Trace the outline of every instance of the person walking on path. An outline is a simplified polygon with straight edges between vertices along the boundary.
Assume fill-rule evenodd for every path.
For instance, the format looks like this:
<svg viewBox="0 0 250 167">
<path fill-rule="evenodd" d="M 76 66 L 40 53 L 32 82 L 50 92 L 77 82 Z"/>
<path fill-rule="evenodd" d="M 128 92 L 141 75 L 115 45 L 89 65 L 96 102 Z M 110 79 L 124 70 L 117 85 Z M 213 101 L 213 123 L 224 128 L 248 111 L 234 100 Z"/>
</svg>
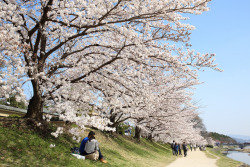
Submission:
<svg viewBox="0 0 250 167">
<path fill-rule="evenodd" d="M 181 144 L 178 144 L 179 150 L 179 155 L 182 155 L 181 151 L 182 147 L 181 149 Z"/>
<path fill-rule="evenodd" d="M 191 142 L 190 147 L 191 152 L 192 150 L 192 148 L 193 146 Z"/>
<path fill-rule="evenodd" d="M 196 151 L 196 149 L 197 145 L 195 143 L 194 145 L 194 151 Z"/>
<path fill-rule="evenodd" d="M 171 145 L 173 155 L 175 155 L 175 141 L 173 139 L 173 143 Z"/>
<path fill-rule="evenodd" d="M 199 151 L 193 151 L 192 153 L 191 151 L 187 157 L 180 157 L 176 159 L 176 160 L 169 164 L 164 167 L 219 167 L 216 165 L 216 161 L 220 158 L 218 156 L 217 159 L 215 159 L 207 157 L 205 152 Z M 181 144 L 182 146 L 182 143 Z"/>
<path fill-rule="evenodd" d="M 175 154 L 177 157 L 179 149 L 178 143 L 175 143 Z"/>
<path fill-rule="evenodd" d="M 187 155 L 187 146 L 185 142 L 183 142 L 183 145 L 182 145 L 184 153 L 184 157 L 188 156 Z"/>
</svg>

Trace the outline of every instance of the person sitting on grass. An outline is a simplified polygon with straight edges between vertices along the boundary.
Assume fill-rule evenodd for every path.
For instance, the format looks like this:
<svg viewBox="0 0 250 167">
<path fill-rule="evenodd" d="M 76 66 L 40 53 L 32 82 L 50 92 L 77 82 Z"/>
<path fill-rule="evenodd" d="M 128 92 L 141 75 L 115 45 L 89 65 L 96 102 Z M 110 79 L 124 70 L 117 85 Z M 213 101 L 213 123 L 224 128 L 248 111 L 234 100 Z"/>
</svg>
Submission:
<svg viewBox="0 0 250 167">
<path fill-rule="evenodd" d="M 99 148 L 99 144 L 95 138 L 95 132 L 91 131 L 90 131 L 87 138 L 86 136 L 82 141 L 80 147 L 80 155 L 82 155 L 89 159 L 94 160 L 100 159 L 98 160 L 102 161 L 100 162 L 107 163 L 107 161 L 105 161 L 103 155 L 102 155 L 100 150 Z"/>
</svg>

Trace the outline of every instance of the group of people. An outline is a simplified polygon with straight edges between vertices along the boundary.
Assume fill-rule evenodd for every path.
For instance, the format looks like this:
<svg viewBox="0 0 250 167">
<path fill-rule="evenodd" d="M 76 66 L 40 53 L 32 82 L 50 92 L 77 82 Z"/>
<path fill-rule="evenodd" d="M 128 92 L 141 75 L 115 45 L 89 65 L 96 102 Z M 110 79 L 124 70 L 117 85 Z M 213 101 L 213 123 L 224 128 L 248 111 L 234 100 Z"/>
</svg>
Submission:
<svg viewBox="0 0 250 167">
<path fill-rule="evenodd" d="M 187 156 L 187 152 L 188 148 L 186 143 L 184 141 L 182 145 L 180 143 L 176 143 L 173 139 L 173 143 L 171 145 L 172 151 L 174 156 L 175 155 L 182 155 L 181 149 L 182 150 L 183 148 L 184 156 L 185 157 Z M 201 145 L 197 146 L 196 144 L 193 145 L 192 143 L 189 145 L 190 147 L 191 152 L 194 148 L 194 151 L 196 151 L 196 148 L 199 147 L 201 151 L 206 149 Z"/>
<path fill-rule="evenodd" d="M 190 144 L 190 150 L 192 151 L 193 148 L 194 150 L 195 152 L 196 150 L 196 144 L 192 145 L 194 144 Z"/>
<path fill-rule="evenodd" d="M 173 144 L 172 142 L 171 146 L 173 154 L 174 155 L 178 156 L 176 155 L 182 155 L 181 149 L 182 150 L 183 148 L 184 156 L 185 158 L 187 155 L 187 145 L 184 141 L 182 145 L 181 144 L 176 142 L 173 140 Z"/>
<path fill-rule="evenodd" d="M 82 155 L 89 159 L 94 160 L 99 160 L 104 163 L 108 163 L 107 162 L 104 158 L 99 147 L 99 143 L 98 142 L 95 138 L 95 132 L 91 131 L 90 131 L 87 137 L 84 138 L 81 143 L 79 151 L 80 151 L 80 155 Z M 183 148 L 184 156 L 185 158 L 187 155 L 187 149 L 188 151 L 187 145 L 184 141 L 183 144 L 178 143 L 173 140 L 173 142 L 171 145 L 173 155 L 182 155 L 182 151 L 181 151 Z M 196 145 L 190 144 L 190 150 L 194 149 L 195 152 L 196 150 Z M 200 145 L 200 150 L 202 150 Z"/>
<path fill-rule="evenodd" d="M 82 155 L 86 157 L 88 159 L 94 160 L 98 160 L 98 158 L 101 162 L 106 163 L 108 163 L 106 162 L 108 161 L 104 160 L 104 158 L 99 147 L 99 143 L 98 142 L 95 138 L 95 132 L 91 131 L 90 131 L 87 137 L 84 138 L 81 143 L 79 151 L 80 151 L 80 155 Z"/>
<path fill-rule="evenodd" d="M 198 146 L 200 151 L 206 150 L 204 149 L 206 148 L 202 145 L 198 145 L 194 144 L 195 145 L 191 144 L 190 145 L 190 150 L 192 151 L 193 148 L 195 152 L 196 150 L 196 149 Z"/>
</svg>

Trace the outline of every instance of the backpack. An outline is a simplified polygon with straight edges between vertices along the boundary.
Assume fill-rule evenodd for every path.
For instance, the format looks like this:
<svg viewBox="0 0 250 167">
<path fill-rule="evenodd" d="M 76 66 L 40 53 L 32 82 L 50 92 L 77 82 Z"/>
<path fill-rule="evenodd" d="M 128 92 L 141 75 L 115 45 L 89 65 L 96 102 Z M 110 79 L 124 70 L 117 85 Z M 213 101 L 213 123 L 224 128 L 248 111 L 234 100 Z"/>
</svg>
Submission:
<svg viewBox="0 0 250 167">
<path fill-rule="evenodd" d="M 172 143 L 171 146 L 172 149 L 174 149 L 175 145 L 175 143 Z"/>
<path fill-rule="evenodd" d="M 80 148 L 76 147 L 72 147 L 74 148 L 71 148 L 71 153 L 76 154 L 80 154 Z"/>
</svg>

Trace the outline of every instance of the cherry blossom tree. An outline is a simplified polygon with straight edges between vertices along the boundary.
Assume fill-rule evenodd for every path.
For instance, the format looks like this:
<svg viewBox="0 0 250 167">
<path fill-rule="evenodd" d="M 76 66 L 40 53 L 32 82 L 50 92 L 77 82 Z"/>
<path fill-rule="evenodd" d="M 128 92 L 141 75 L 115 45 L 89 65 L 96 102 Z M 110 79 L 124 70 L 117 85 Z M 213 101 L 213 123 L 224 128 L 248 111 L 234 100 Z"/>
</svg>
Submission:
<svg viewBox="0 0 250 167">
<path fill-rule="evenodd" d="M 185 91 L 178 92 L 176 90 L 177 96 L 173 94 L 165 97 L 169 98 L 162 98 L 160 102 L 153 108 L 155 109 L 150 111 L 148 117 L 139 117 L 136 123 L 144 132 L 144 136 L 147 136 L 150 140 L 155 139 L 160 140 L 166 142 L 170 142 L 172 138 L 177 141 L 189 141 L 198 137 L 193 136 L 200 133 L 193 127 L 195 122 L 192 122 L 192 119 L 197 116 L 196 110 L 197 108 L 189 103 L 191 99 L 184 95 Z"/>
<path fill-rule="evenodd" d="M 81 126 L 88 124 L 97 126 L 102 129 L 106 126 L 112 116 L 125 119 L 145 114 L 150 111 L 162 101 L 154 98 L 165 87 L 171 84 L 183 84 L 182 89 L 187 88 L 197 83 L 197 71 L 203 67 L 207 67 L 219 70 L 214 63 L 214 54 L 201 54 L 190 49 L 189 36 L 194 27 L 181 21 L 189 19 L 182 14 L 200 14 L 210 9 L 206 6 L 210 0 L 143 0 L 135 0 L 131 1 L 125 0 L 34 0 L 0 0 L 0 50 L 1 59 L 7 67 L 0 76 L 4 85 L 0 89 L 1 94 L 8 96 L 13 90 L 21 95 L 16 99 L 24 98 L 22 87 L 24 83 L 31 82 L 33 90 L 33 95 L 29 101 L 27 113 L 25 117 L 40 120 L 44 119 L 43 112 L 43 105 L 50 106 L 51 112 L 58 113 L 61 119 L 76 122 Z M 90 117 L 87 113 L 92 104 L 101 110 L 100 117 Z M 178 76 L 180 80 L 193 80 L 188 82 L 175 81 L 174 75 Z M 164 98 L 177 98 L 170 96 L 166 93 Z M 109 118 L 103 117 L 105 111 Z M 155 104 L 151 103 L 153 98 Z"/>
<path fill-rule="evenodd" d="M 183 79 L 180 75 L 173 74 L 168 76 L 164 76 L 169 79 L 168 85 L 162 85 L 154 86 L 150 89 L 155 93 L 151 93 L 154 97 L 151 96 L 152 101 L 147 101 L 148 104 L 149 102 L 152 106 L 146 113 L 147 107 L 143 108 L 144 113 L 133 118 L 134 122 L 136 126 L 136 132 L 135 137 L 139 139 L 140 137 L 140 132 L 142 132 L 142 136 L 149 138 L 151 140 L 160 140 L 164 142 L 169 142 L 174 139 L 176 141 L 181 142 L 185 141 L 188 142 L 197 143 L 205 139 L 199 134 L 202 129 L 197 126 L 199 122 L 197 118 L 199 119 L 197 109 L 199 108 L 192 104 L 192 92 L 190 91 L 195 85 L 200 82 L 196 79 L 191 77 Z"/>
</svg>

